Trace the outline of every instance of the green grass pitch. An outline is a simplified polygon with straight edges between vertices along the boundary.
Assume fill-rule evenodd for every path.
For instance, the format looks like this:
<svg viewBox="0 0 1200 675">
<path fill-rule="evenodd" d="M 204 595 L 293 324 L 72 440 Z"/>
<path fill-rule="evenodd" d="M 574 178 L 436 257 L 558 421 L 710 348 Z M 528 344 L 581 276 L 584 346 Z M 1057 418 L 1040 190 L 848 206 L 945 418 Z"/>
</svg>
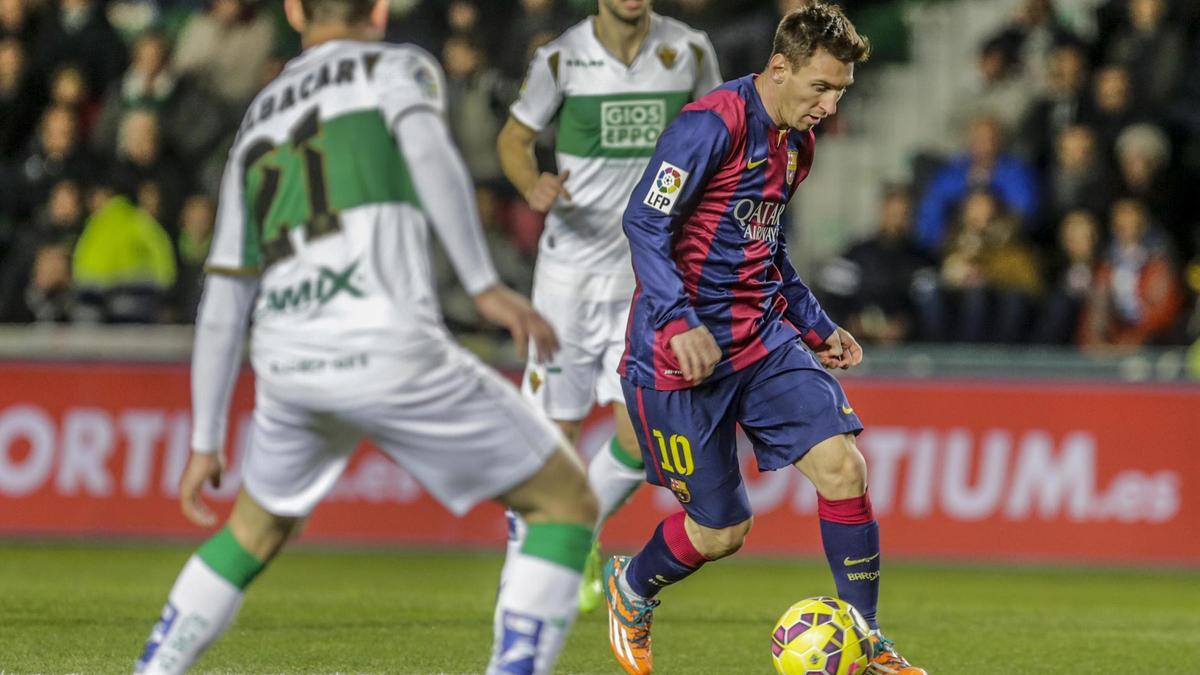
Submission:
<svg viewBox="0 0 1200 675">
<path fill-rule="evenodd" d="M 934 674 L 1147 673 L 1200 673 L 1200 573 L 1188 571 L 940 566 L 894 563 L 885 566 L 881 619 L 904 653 Z M 365 552 L 301 548 L 286 552 L 252 587 L 234 628 L 198 663 L 197 672 L 248 673 L 480 673 L 489 649 L 492 602 L 500 561 L 498 555 L 465 553 Z M 127 673 L 159 611 L 172 580 L 192 549 L 82 544 L 0 543 L 0 673 Z M 776 617 L 795 600 L 833 591 L 828 569 L 818 560 L 736 559 L 711 565 L 683 585 L 664 591 L 654 630 L 657 673 L 744 675 L 773 673 L 769 657 L 769 634 Z M 603 614 L 581 616 L 559 663 L 559 673 L 620 673 L 609 652 Z"/>
</svg>

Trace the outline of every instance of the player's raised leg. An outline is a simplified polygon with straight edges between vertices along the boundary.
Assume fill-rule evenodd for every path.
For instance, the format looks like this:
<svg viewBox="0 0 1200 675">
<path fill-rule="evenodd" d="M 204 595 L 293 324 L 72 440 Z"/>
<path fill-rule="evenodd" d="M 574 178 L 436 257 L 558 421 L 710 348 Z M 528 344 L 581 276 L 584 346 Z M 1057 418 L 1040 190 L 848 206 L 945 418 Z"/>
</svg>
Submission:
<svg viewBox="0 0 1200 675">
<path fill-rule="evenodd" d="M 632 558 L 620 556 L 611 559 L 605 569 L 605 591 L 610 617 L 610 643 L 617 660 L 629 674 L 651 673 L 653 668 L 650 633 L 657 593 L 667 586 L 682 581 L 710 561 L 730 556 L 741 547 L 752 524 L 751 510 L 737 467 L 734 418 L 729 409 L 737 389 L 737 377 L 712 387 L 674 391 L 659 391 L 621 382 L 647 465 L 649 482 L 671 490 L 685 510 L 663 519 L 643 548 Z"/>
<path fill-rule="evenodd" d="M 525 535 L 520 549 L 511 553 L 506 563 L 506 577 L 497 599 L 495 644 L 487 673 L 528 674 L 551 672 L 576 615 L 579 583 L 593 539 L 593 529 L 597 516 L 596 500 L 588 488 L 583 470 L 572 451 L 564 447 L 554 453 L 535 475 L 499 498 L 524 522 Z"/>
<path fill-rule="evenodd" d="M 135 672 L 150 674 L 183 673 L 229 627 L 241 606 L 245 589 L 280 550 L 288 538 L 298 527 L 302 519 L 276 516 L 268 512 L 242 490 L 225 526 L 198 549 L 189 559 L 174 583 L 162 612 L 135 666 Z M 194 453 L 185 474 L 208 476 L 206 464 L 216 461 L 214 455 Z"/>
<path fill-rule="evenodd" d="M 924 675 L 925 671 L 910 664 L 880 632 L 877 617 L 881 562 L 879 529 L 873 513 L 867 488 L 867 470 L 865 460 L 855 444 L 853 434 L 845 433 L 823 440 L 812 448 L 794 465 L 812 481 L 818 493 L 818 510 L 823 545 L 835 582 L 839 597 L 858 609 L 872 629 L 872 641 L 877 651 L 871 666 L 874 673 L 904 675 Z"/>
</svg>

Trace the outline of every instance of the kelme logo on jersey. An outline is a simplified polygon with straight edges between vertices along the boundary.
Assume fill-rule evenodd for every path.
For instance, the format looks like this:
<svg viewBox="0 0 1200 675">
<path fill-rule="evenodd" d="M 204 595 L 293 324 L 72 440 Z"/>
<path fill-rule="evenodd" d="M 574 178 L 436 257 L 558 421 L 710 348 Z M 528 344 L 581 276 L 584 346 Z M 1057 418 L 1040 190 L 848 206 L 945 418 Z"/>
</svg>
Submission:
<svg viewBox="0 0 1200 675">
<path fill-rule="evenodd" d="M 666 119 L 665 103 L 661 100 L 648 99 L 624 101 L 605 101 L 601 103 L 601 146 L 606 149 L 653 149 L 664 127 Z"/>
<path fill-rule="evenodd" d="M 643 203 L 665 214 L 670 214 L 675 202 L 687 180 L 689 173 L 674 165 L 664 161 L 661 165 L 652 184 L 644 198 Z"/>
<path fill-rule="evenodd" d="M 364 297 L 364 291 L 355 285 L 354 277 L 359 261 L 355 261 L 340 271 L 325 267 L 320 267 L 315 278 L 309 278 L 279 289 L 268 289 L 264 295 L 265 301 L 259 312 L 266 314 L 277 314 L 301 311 L 323 306 L 345 293 L 352 297 Z"/>
<path fill-rule="evenodd" d="M 778 239 L 779 225 L 787 204 L 777 202 L 743 199 L 738 201 L 733 205 L 732 214 L 734 218 L 742 228 L 747 240 L 774 242 Z"/>
</svg>

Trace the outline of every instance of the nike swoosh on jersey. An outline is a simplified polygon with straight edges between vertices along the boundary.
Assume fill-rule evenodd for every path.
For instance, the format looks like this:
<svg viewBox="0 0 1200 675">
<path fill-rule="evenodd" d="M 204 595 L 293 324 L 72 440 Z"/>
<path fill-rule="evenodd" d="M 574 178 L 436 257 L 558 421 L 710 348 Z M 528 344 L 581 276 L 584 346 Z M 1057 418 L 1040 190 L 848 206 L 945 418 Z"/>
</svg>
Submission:
<svg viewBox="0 0 1200 675">
<path fill-rule="evenodd" d="M 879 552 L 873 555 L 868 557 L 857 559 L 852 559 L 847 556 L 843 561 L 845 566 L 852 566 L 869 562 L 873 560 L 879 556 Z"/>
<path fill-rule="evenodd" d="M 851 407 L 846 405 L 842 405 L 841 407 L 841 411 L 845 414 L 850 414 L 854 412 L 854 409 Z"/>
<path fill-rule="evenodd" d="M 753 169 L 767 161 L 768 157 L 764 157 L 758 160 L 748 159 L 747 164 L 747 169 Z"/>
</svg>

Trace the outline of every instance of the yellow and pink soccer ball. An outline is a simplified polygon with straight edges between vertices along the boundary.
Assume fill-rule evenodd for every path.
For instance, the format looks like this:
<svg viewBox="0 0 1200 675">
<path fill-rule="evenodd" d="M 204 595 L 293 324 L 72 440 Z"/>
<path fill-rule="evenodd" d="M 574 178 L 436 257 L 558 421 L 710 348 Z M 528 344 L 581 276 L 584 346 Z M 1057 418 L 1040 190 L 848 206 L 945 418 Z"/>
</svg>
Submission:
<svg viewBox="0 0 1200 675">
<path fill-rule="evenodd" d="M 789 608 L 778 621 L 772 635 L 771 646 L 773 663 L 779 675 L 866 675 L 873 652 L 869 637 L 869 628 L 861 614 L 849 604 L 833 597 L 814 597 L 800 601 Z"/>
</svg>

